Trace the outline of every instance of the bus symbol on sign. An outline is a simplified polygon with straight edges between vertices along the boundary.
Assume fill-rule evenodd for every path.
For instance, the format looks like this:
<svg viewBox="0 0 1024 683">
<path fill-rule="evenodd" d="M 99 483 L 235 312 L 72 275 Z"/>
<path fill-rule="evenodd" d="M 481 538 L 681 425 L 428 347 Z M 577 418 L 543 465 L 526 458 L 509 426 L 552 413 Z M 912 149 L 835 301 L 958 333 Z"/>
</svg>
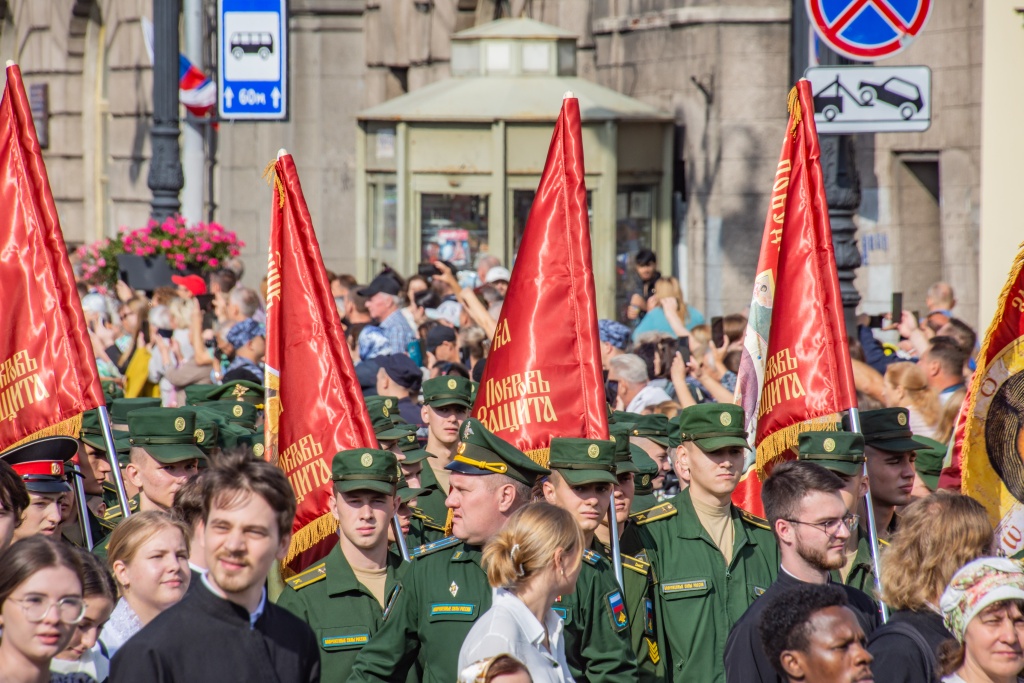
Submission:
<svg viewBox="0 0 1024 683">
<path fill-rule="evenodd" d="M 232 34 L 230 40 L 230 50 L 233 57 L 240 60 L 247 54 L 256 54 L 262 59 L 267 60 L 274 51 L 274 45 L 273 36 L 268 32 L 242 32 Z"/>
</svg>

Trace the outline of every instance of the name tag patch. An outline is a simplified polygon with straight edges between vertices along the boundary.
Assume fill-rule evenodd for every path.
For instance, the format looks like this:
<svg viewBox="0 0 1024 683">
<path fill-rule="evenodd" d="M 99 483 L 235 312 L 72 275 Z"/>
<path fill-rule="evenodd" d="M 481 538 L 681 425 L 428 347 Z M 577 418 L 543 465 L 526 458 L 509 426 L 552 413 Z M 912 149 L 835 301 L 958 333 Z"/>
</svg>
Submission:
<svg viewBox="0 0 1024 683">
<path fill-rule="evenodd" d="M 664 583 L 662 585 L 662 590 L 663 594 L 683 592 L 699 591 L 707 589 L 707 581 L 700 578 L 700 580 L 679 581 Z"/>
<path fill-rule="evenodd" d="M 475 613 L 476 606 L 473 604 L 432 604 L 430 607 L 430 615 L 433 616 L 437 615 L 454 614 L 470 616 Z"/>
<path fill-rule="evenodd" d="M 326 637 L 322 638 L 322 647 L 327 648 L 342 647 L 356 645 L 366 645 L 369 641 L 369 634 L 351 634 L 353 635 Z"/>
</svg>

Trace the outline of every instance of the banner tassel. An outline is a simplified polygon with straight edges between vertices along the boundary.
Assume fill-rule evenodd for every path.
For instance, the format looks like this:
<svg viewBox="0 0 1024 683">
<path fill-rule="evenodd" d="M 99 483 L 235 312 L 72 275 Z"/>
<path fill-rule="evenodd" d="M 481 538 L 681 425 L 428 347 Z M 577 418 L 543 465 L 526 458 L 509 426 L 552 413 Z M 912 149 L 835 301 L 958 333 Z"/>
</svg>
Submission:
<svg viewBox="0 0 1024 683">
<path fill-rule="evenodd" d="M 283 184 L 276 174 L 276 167 L 277 159 L 271 161 L 267 164 L 261 177 L 267 181 L 268 186 L 276 185 L 279 197 L 279 208 L 283 208 L 285 201 L 285 192 Z"/>
<path fill-rule="evenodd" d="M 43 438 L 55 436 L 68 436 L 76 439 L 79 438 L 82 422 L 82 415 L 79 414 L 73 417 L 38 431 L 14 443 L 7 447 L 9 449 Z"/>
<path fill-rule="evenodd" d="M 524 452 L 527 457 L 543 467 L 548 467 L 550 448 L 541 448 L 539 449 L 529 450 Z"/>
<path fill-rule="evenodd" d="M 798 89 L 794 86 L 789 93 L 787 103 L 787 108 L 792 121 L 789 133 L 795 137 L 797 127 L 802 119 L 802 113 L 799 102 Z"/>
<path fill-rule="evenodd" d="M 786 453 L 798 445 L 800 433 L 815 431 L 834 431 L 841 430 L 841 419 L 839 415 L 834 414 L 811 420 L 805 421 L 779 430 L 769 435 L 757 445 L 756 465 L 758 478 L 763 481 L 768 475 L 770 469 L 774 464 L 783 460 Z"/>
<path fill-rule="evenodd" d="M 287 566 L 294 559 L 303 552 L 310 549 L 324 539 L 336 533 L 338 529 L 338 522 L 331 513 L 327 512 L 309 523 L 293 535 L 283 565 Z"/>
</svg>

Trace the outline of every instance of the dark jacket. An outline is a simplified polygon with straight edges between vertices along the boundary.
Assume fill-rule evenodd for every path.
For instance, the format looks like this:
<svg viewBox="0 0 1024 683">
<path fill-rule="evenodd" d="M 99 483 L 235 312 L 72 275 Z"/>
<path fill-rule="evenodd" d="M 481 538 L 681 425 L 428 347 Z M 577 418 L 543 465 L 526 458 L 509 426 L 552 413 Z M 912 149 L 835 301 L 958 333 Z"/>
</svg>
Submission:
<svg viewBox="0 0 1024 683">
<path fill-rule="evenodd" d="M 763 648 L 759 628 L 762 613 L 775 596 L 799 586 L 804 583 L 781 569 L 776 580 L 747 610 L 730 632 L 725 649 L 726 683 L 783 683 Z M 856 615 L 866 636 L 870 635 L 881 622 L 877 604 L 863 592 L 850 586 L 833 583 L 847 594 L 849 605 Z"/>
<path fill-rule="evenodd" d="M 110 683 L 136 683 L 140 681 L 194 683 L 247 683 L 254 681 L 273 683 L 317 683 L 320 679 L 320 661 L 316 638 L 308 625 L 288 611 L 268 601 L 254 628 L 250 628 L 249 614 L 245 609 L 216 595 L 205 584 L 183 600 L 161 614 L 121 647 L 111 662 Z"/>
<path fill-rule="evenodd" d="M 894 625 L 902 623 L 918 632 L 936 654 L 941 644 L 954 637 L 944 626 L 942 616 L 929 610 L 919 611 L 901 610 L 893 613 L 888 623 L 874 632 L 869 640 L 868 649 L 874 658 L 871 669 L 875 672 L 885 672 L 884 679 L 887 683 L 933 683 L 939 681 L 937 670 L 935 677 L 929 678 L 926 673 L 928 666 L 926 662 L 926 655 L 910 636 L 898 632 Z"/>
</svg>

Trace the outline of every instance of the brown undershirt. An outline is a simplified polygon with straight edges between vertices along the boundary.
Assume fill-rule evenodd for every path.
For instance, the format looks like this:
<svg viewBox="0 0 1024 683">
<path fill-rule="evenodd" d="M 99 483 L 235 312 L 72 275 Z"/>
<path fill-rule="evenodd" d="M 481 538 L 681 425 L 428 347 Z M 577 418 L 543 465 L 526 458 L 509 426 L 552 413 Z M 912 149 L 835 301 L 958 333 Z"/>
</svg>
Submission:
<svg viewBox="0 0 1024 683">
<path fill-rule="evenodd" d="M 352 567 L 353 572 L 358 582 L 367 588 L 378 601 L 382 607 L 384 606 L 386 587 L 386 567 L 378 570 L 364 570 Z"/>
<path fill-rule="evenodd" d="M 731 505 L 724 507 L 713 506 L 707 505 L 691 497 L 695 511 L 701 524 L 708 533 L 711 539 L 723 554 L 727 566 L 732 561 L 735 531 L 731 516 Z"/>
</svg>

